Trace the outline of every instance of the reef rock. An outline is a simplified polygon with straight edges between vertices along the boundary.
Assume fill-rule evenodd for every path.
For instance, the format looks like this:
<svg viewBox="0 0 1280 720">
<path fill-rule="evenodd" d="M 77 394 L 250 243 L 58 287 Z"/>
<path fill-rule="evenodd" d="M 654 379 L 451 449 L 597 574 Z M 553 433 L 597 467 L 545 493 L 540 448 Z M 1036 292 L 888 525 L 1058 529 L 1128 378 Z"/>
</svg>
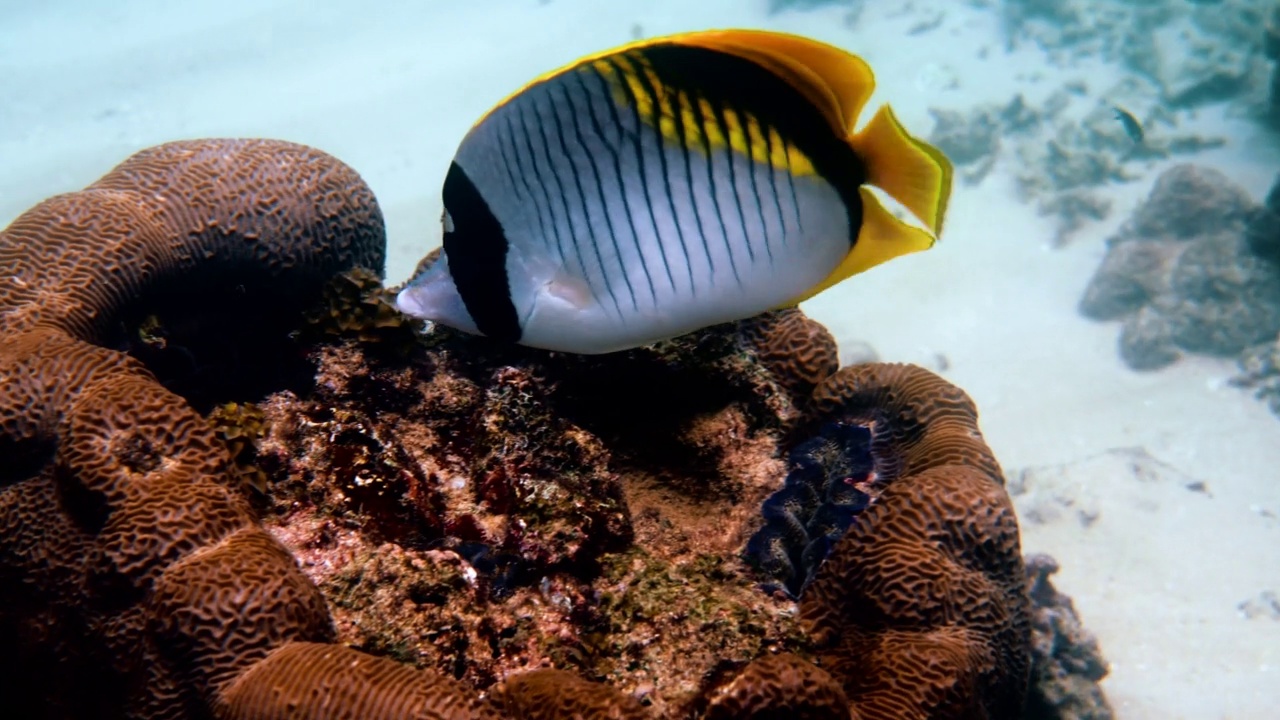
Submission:
<svg viewBox="0 0 1280 720">
<path fill-rule="evenodd" d="M 1024 717 L 1040 720 L 1111 720 L 1115 715 L 1098 684 L 1110 671 L 1101 653 L 1096 638 L 1084 628 L 1070 598 L 1057 590 L 1049 578 L 1060 569 L 1058 563 L 1048 555 L 1039 554 L 1026 557 L 1027 577 L 1032 605 L 1032 687 Z"/>
<path fill-rule="evenodd" d="M 1280 335 L 1272 341 L 1261 343 L 1245 351 L 1238 360 L 1240 373 L 1230 381 L 1233 385 L 1252 390 L 1257 398 L 1265 402 L 1274 415 L 1280 416 Z"/>
<path fill-rule="evenodd" d="M 1271 254 L 1272 212 L 1256 206 L 1246 192 L 1219 172 L 1191 165 L 1178 165 L 1161 174 L 1147 199 L 1116 235 L 1108 240 L 1108 253 L 1084 292 L 1079 308 L 1082 314 L 1096 320 L 1123 320 L 1120 342 L 1121 357 L 1131 368 L 1145 370 L 1161 368 L 1176 360 L 1183 351 L 1230 357 L 1280 333 L 1280 267 Z"/>
</svg>

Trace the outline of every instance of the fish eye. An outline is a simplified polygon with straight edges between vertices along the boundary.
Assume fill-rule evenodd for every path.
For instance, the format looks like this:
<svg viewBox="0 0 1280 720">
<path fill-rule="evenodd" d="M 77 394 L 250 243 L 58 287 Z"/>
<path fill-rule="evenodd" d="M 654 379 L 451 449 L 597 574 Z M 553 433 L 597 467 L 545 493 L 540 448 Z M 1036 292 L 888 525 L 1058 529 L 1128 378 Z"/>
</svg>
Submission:
<svg viewBox="0 0 1280 720">
<path fill-rule="evenodd" d="M 447 208 L 442 211 L 441 221 L 444 233 L 452 233 L 454 230 L 454 223 L 452 217 Z"/>
</svg>

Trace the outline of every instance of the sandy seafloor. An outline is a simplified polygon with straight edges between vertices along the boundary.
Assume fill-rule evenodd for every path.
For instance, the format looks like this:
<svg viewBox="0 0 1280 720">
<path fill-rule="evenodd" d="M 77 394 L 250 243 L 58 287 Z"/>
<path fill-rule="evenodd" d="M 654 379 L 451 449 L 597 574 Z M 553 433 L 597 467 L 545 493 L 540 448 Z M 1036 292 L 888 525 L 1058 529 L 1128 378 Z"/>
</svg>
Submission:
<svg viewBox="0 0 1280 720">
<path fill-rule="evenodd" d="M 1113 666 L 1104 686 L 1120 718 L 1275 718 L 1280 709 L 1280 620 L 1264 615 L 1248 619 L 1237 606 L 1280 583 L 1280 419 L 1226 380 L 1236 371 L 1232 362 L 1191 358 L 1160 372 L 1137 374 L 1124 367 L 1116 351 L 1117 325 L 1090 322 L 1077 314 L 1075 305 L 1104 252 L 1104 240 L 1146 195 L 1163 164 L 1147 165 L 1140 180 L 1106 188 L 1116 207 L 1107 220 L 1088 226 L 1063 248 L 1051 247 L 1052 225 L 1014 191 L 1009 157 L 978 185 L 957 184 L 944 241 L 932 251 L 891 262 L 823 294 L 805 306 L 844 342 L 868 341 L 883 359 L 917 362 L 940 371 L 976 398 L 989 442 L 1010 474 L 1034 466 L 1046 484 L 1019 498 L 1019 512 L 1049 496 L 1066 509 L 1061 519 L 1022 523 L 1025 550 L 1051 552 L 1063 565 L 1056 584 L 1070 595 Z M 1000 47 L 995 15 L 960 2 L 871 3 L 852 29 L 838 8 L 766 16 L 764 0 L 653 0 L 649 2 L 501 0 L 343 3 L 266 0 L 76 2 L 0 0 L 0 224 L 41 199 L 84 186 L 138 148 L 174 139 L 216 136 L 273 137 L 311 144 L 357 168 L 376 192 L 387 218 L 390 241 L 388 283 L 401 282 L 421 255 L 438 243 L 439 186 L 456 144 L 476 117 L 535 74 L 630 39 L 636 25 L 646 35 L 725 26 L 767 27 L 807 34 L 860 52 L 876 70 L 879 88 L 871 106 L 887 100 L 911 130 L 926 136 L 934 124 L 927 108 L 1006 102 L 1019 91 L 1032 102 L 1072 78 L 1102 89 L 1114 68 L 1086 61 L 1072 69 L 1053 68 L 1031 44 L 1009 56 Z M 1195 124 L 1230 139 L 1225 147 L 1178 159 L 1217 167 L 1261 199 L 1280 166 L 1278 139 L 1216 107 L 1196 112 Z M 1157 460 L 1139 480 L 1115 449 L 1142 447 Z M 917 13 L 946 9 L 937 29 L 911 36 Z M 940 70 L 957 80 L 949 89 L 932 80 Z M 1087 526 L 1074 518 L 1079 509 L 1097 518 Z M 1186 489 L 1198 479 L 1209 494 Z"/>
</svg>

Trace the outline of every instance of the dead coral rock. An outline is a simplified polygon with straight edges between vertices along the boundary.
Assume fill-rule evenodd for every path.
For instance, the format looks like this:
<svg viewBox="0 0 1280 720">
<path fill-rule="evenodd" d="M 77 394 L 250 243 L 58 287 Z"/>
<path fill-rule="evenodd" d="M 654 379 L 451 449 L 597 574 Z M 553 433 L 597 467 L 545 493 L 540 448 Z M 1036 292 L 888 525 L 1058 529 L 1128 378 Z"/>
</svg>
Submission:
<svg viewBox="0 0 1280 720">
<path fill-rule="evenodd" d="M 1120 232 L 1117 242 L 1138 238 L 1188 240 L 1223 230 L 1239 230 L 1247 220 L 1255 205 L 1246 191 L 1216 169 L 1181 163 L 1169 169 L 1158 177 L 1147 199 L 1135 212 L 1131 219 Z"/>
<path fill-rule="evenodd" d="M 1009 139 L 1030 137 L 1057 114 L 1065 104 L 1065 98 L 1059 94 L 1043 106 L 1034 110 L 1020 93 L 1005 104 L 990 103 L 962 111 L 936 108 L 929 108 L 935 123 L 929 139 L 957 166 L 959 175 L 969 184 L 980 182 L 994 166 L 1002 149 L 1001 138 Z"/>
<path fill-rule="evenodd" d="M 355 343 L 319 349 L 318 393 L 307 400 L 285 392 L 263 403 L 270 430 L 258 451 L 273 480 L 273 531 L 292 548 L 329 599 L 342 642 L 452 675 L 483 689 L 520 670 L 549 665 L 607 680 L 627 693 L 642 692 L 655 713 L 669 716 L 699 689 L 703 675 L 725 657 L 745 664 L 767 648 L 803 641 L 786 604 L 759 593 L 737 556 L 756 519 L 758 504 L 785 472 L 777 458 L 782 426 L 796 413 L 756 354 L 742 351 L 734 326 L 651 348 L 593 359 L 494 347 L 459 335 L 422 348 L 409 367 L 372 356 Z"/>
<path fill-rule="evenodd" d="M 839 540 L 801 599 L 801 618 L 819 645 L 823 666 L 841 682 L 860 718 L 909 718 L 1014 717 L 1020 711 L 1028 682 L 1030 638 L 1027 595 L 1016 520 L 1000 468 L 978 431 L 976 408 L 966 394 L 937 376 L 917 366 L 888 364 L 843 368 L 814 393 L 820 419 L 865 423 L 872 428 L 877 481 L 884 489 Z"/>
<path fill-rule="evenodd" d="M 1092 281 L 1087 287 L 1080 304 L 1081 314 L 1096 320 L 1115 320 L 1134 313 L 1168 290 L 1167 277 L 1179 254 L 1179 246 L 1157 240 L 1135 239 L 1131 241 L 1116 243 L 1110 247 Z"/>
<path fill-rule="evenodd" d="M 1165 172 L 1157 181 L 1150 195 L 1116 236 L 1109 240 L 1108 254 L 1087 287 L 1079 307 L 1081 313 L 1095 319 L 1124 319 L 1120 341 L 1121 358 L 1134 370 L 1156 369 L 1175 361 L 1182 351 L 1230 357 L 1280 332 L 1280 265 L 1257 254 L 1259 236 L 1265 235 L 1265 208 L 1256 207 L 1245 192 L 1216 171 L 1182 164 Z"/>
<path fill-rule="evenodd" d="M 1098 683 L 1108 674 L 1108 666 L 1093 635 L 1083 627 L 1070 598 L 1054 588 L 1049 577 L 1060 569 L 1055 559 L 1045 555 L 1031 555 L 1026 558 L 1027 578 L 1032 605 L 1032 678 L 1026 711 L 1022 717 L 1027 720 L 1111 720 L 1115 716 Z"/>
<path fill-rule="evenodd" d="M 430 380 L 407 381 L 398 370 L 355 359 L 350 349 L 327 351 L 321 385 L 335 393 L 324 403 L 340 410 L 334 415 L 357 418 L 363 433 L 394 420 L 398 428 L 374 431 L 385 451 L 398 441 L 414 438 L 413 462 L 428 489 L 451 477 L 460 491 L 449 502 L 478 507 L 472 479 L 512 460 L 484 454 L 479 465 L 442 473 L 453 455 L 475 454 L 465 447 L 469 437 L 494 431 L 511 457 L 523 457 L 525 445 L 558 446 L 554 433 L 535 443 L 523 440 L 535 425 L 550 433 L 557 421 L 547 421 L 556 408 L 570 407 L 581 424 L 575 444 L 589 441 L 607 449 L 610 466 L 626 494 L 638 542 L 656 552 L 605 556 L 603 575 L 531 572 L 502 598 L 476 592 L 490 572 L 484 565 L 527 549 L 490 547 L 478 553 L 455 533 L 504 526 L 491 520 L 449 527 L 451 556 L 462 559 L 475 581 L 429 583 L 435 590 L 396 593 L 394 587 L 437 576 L 426 553 L 417 567 L 416 551 L 384 543 L 355 564 L 324 553 L 307 562 L 316 570 L 346 565 L 353 573 L 332 588 L 340 627 L 370 629 L 380 615 L 389 619 L 379 633 L 344 635 L 344 639 L 434 668 L 451 670 L 482 686 L 511 670 L 549 659 L 632 688 L 651 686 L 646 693 L 660 713 L 677 706 L 699 687 L 695 680 L 733 647 L 733 656 L 745 663 L 767 646 L 796 647 L 767 598 L 752 597 L 749 577 L 732 561 L 751 526 L 745 522 L 770 485 L 753 479 L 750 486 L 725 482 L 775 453 L 777 440 L 764 433 L 753 462 L 729 460 L 754 441 L 750 418 L 754 391 L 735 396 L 715 386 L 753 388 L 752 383 L 727 383 L 713 373 L 749 370 L 731 344 L 714 335 L 616 358 L 617 366 L 517 352 L 503 356 L 493 349 L 454 365 L 470 341 L 459 338 L 432 347 L 416 364 Z M 681 414 L 655 428 L 647 413 L 594 414 L 598 406 L 561 403 L 562 394 L 589 384 L 583 377 L 624 377 L 628 373 L 652 395 L 661 394 L 661 380 L 693 372 L 707 394 L 681 393 Z M 699 453 L 714 449 L 717 483 L 710 494 L 669 458 L 620 459 L 612 450 L 656 429 Z M 410 404 L 380 416 L 361 406 L 375 394 L 357 388 L 394 387 L 414 398 L 433 398 L 421 407 Z M 396 633 L 392 627 L 429 628 L 442 624 L 453 629 L 448 634 L 426 630 L 427 637 L 466 639 L 455 647 L 414 641 L 414 633 Z M 343 435 L 327 425 L 316 432 L 314 448 Z M 291 543 L 304 558 L 314 555 L 309 540 L 297 535 Z M 329 420 L 316 416 L 309 421 L 272 422 L 273 427 L 292 428 Z M 503 649 L 500 657 L 485 659 L 484 648 L 496 640 Z M 335 541 L 341 545 L 356 537 L 357 528 L 339 530 Z M 535 457 L 528 466 L 539 478 L 549 472 Z M 358 533 L 373 533 L 380 523 L 371 519 Z M 697 509 L 723 492 L 716 509 Z M 282 448 L 280 457 L 308 457 Z M 665 466 L 662 480 L 647 474 Z M 534 638 L 559 637 L 549 646 Z M 289 535 L 293 518 L 278 529 Z M 749 613 L 727 610 L 730 606 L 751 608 Z M 732 410 L 714 408 L 733 399 Z M 382 373 L 395 380 L 369 380 Z M 403 553 L 408 564 L 391 560 Z M 527 583 L 543 574 L 536 588 Z M 773 481 L 783 473 L 774 466 Z"/>
<path fill-rule="evenodd" d="M 1191 107 L 1229 99 L 1244 93 L 1254 81 L 1254 54 L 1244 47 L 1244 43 L 1223 44 L 1221 37 L 1228 33 L 1220 33 L 1208 23 L 1198 23 L 1195 18 L 1188 15 L 1155 30 L 1152 37 L 1155 49 L 1153 75 L 1164 92 L 1164 97 L 1171 107 Z"/>
<path fill-rule="evenodd" d="M 1279 175 L 1270 190 L 1263 205 L 1255 210 L 1249 220 L 1246 235 L 1250 248 L 1254 254 L 1271 262 L 1280 264 L 1280 177 Z"/>
<path fill-rule="evenodd" d="M 493 690 L 493 698 L 513 720 L 557 720 L 563 718 L 587 718 L 603 720 L 646 720 L 652 717 L 640 702 L 634 698 L 623 694 L 608 685 L 588 681 L 573 673 L 554 669 L 540 669 L 517 674 Z"/>
<path fill-rule="evenodd" d="M 713 690 L 704 713 L 698 715 L 709 720 L 763 720 L 783 717 L 801 720 L 855 720 L 860 716 L 851 713 L 849 702 L 839 683 L 826 671 L 792 653 L 780 653 L 763 657 L 750 663 L 731 680 Z"/>
<path fill-rule="evenodd" d="M 276 478 L 273 502 L 283 512 L 300 502 L 313 503 L 324 512 L 360 522 L 374 537 L 420 548 L 430 543 L 472 543 L 489 555 L 520 559 L 511 571 L 533 579 L 557 567 L 591 564 L 603 553 L 624 548 L 631 539 L 630 515 L 601 441 L 550 409 L 551 385 L 538 368 L 505 366 L 490 369 L 462 368 L 441 354 L 421 359 L 433 376 L 426 384 L 405 368 L 380 365 L 358 348 L 350 345 L 321 351 L 321 388 L 314 400 L 281 398 L 267 404 L 274 431 L 263 447 L 263 463 Z"/>
</svg>

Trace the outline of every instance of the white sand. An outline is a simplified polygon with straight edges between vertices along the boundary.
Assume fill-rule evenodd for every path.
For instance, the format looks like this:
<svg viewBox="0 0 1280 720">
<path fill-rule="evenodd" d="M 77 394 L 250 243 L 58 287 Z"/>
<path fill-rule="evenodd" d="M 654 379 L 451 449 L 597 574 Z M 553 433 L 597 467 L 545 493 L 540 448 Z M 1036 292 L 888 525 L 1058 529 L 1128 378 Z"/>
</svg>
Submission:
<svg viewBox="0 0 1280 720">
<path fill-rule="evenodd" d="M 1092 323 L 1077 315 L 1074 306 L 1103 253 L 1103 240 L 1146 194 L 1159 166 L 1139 181 L 1115 187 L 1112 218 L 1080 233 L 1066 249 L 1050 250 L 1051 223 L 1015 197 L 1007 157 L 979 187 L 958 186 L 944 242 L 934 250 L 885 265 L 816 298 L 806 308 L 845 341 L 868 340 L 885 359 L 950 365 L 943 373 L 970 392 L 982 408 L 984 432 L 1008 470 L 1038 466 L 1039 485 L 1018 500 L 1021 512 L 1034 511 L 1047 493 L 1066 492 L 1099 516 L 1087 529 L 1071 517 L 1022 524 L 1025 549 L 1053 553 L 1063 566 L 1056 585 L 1071 596 L 1114 666 L 1105 686 L 1121 718 L 1271 718 L 1280 702 L 1280 621 L 1242 617 L 1236 605 L 1268 589 L 1280 591 L 1280 523 L 1265 511 L 1280 515 L 1280 420 L 1224 380 L 1234 372 L 1230 363 L 1195 359 L 1156 373 L 1136 374 L 1123 367 L 1116 352 L 1117 325 Z M 837 9 L 764 18 L 764 0 L 657 0 L 641 4 L 589 0 L 379 3 L 375 11 L 355 11 L 355 3 L 224 0 L 183 5 L 156 1 L 31 3 L 0 0 L 0 224 L 40 199 L 87 184 L 136 149 L 168 140 L 206 136 L 272 136 L 315 145 L 354 166 L 374 188 L 386 214 L 391 241 L 388 280 L 401 281 L 421 255 L 438 243 L 439 185 L 457 143 L 472 121 L 527 78 L 582 55 L 628 40 L 635 23 L 648 35 L 709 27 L 759 26 L 805 33 L 862 52 L 878 73 L 877 102 L 890 101 L 908 127 L 925 134 L 933 125 L 926 108 L 1008 101 L 1019 90 L 1034 104 L 1068 77 L 1087 78 L 1093 93 L 1105 90 L 1111 69 L 1087 64 L 1070 72 L 1053 70 L 1032 50 L 1004 56 L 990 15 L 955 2 L 876 3 L 851 30 Z M 1232 140 L 1227 147 L 1184 160 L 1214 165 L 1261 196 L 1280 164 L 1275 139 L 1209 109 L 1198 121 Z M 1140 481 L 1107 450 L 1137 445 L 1162 462 L 1155 479 Z M 940 7 L 948 13 L 940 28 L 915 36 L 906 30 Z M 1185 489 L 1191 480 L 1205 481 L 1213 497 Z M 952 72 L 956 87 L 941 90 L 937 79 Z"/>
</svg>

